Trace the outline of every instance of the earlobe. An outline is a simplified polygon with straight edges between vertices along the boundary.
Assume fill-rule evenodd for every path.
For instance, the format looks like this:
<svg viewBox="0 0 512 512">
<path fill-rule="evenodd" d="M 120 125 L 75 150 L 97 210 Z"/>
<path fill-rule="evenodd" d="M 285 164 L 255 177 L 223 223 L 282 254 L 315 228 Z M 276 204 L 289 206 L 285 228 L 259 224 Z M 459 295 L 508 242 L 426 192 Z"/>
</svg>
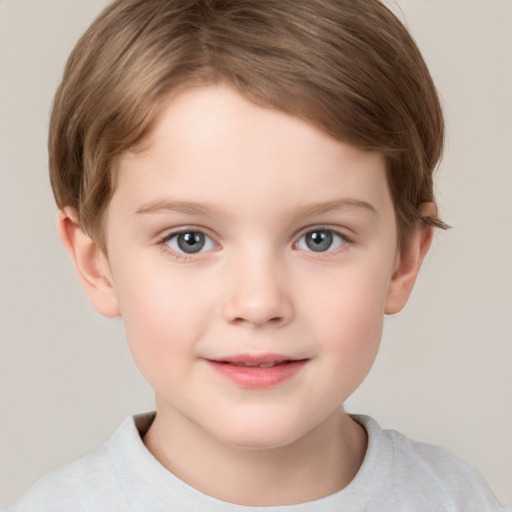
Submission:
<svg viewBox="0 0 512 512">
<path fill-rule="evenodd" d="M 423 261 L 430 247 L 433 238 L 434 228 L 426 223 L 419 220 L 417 225 L 404 244 L 399 253 L 396 267 L 389 286 L 385 307 L 385 314 L 393 314 L 399 312 L 406 304 L 412 290 Z M 435 218 L 436 214 L 436 206 L 432 203 L 425 203 L 420 206 L 420 211 L 423 216 Z"/>
<path fill-rule="evenodd" d="M 73 208 L 67 207 L 58 211 L 58 230 L 60 238 L 74 264 L 75 268 L 92 304 L 99 313 L 108 317 L 116 317 L 120 315 L 119 307 L 107 258 L 92 239 L 83 231 L 80 225 L 77 212 Z"/>
</svg>

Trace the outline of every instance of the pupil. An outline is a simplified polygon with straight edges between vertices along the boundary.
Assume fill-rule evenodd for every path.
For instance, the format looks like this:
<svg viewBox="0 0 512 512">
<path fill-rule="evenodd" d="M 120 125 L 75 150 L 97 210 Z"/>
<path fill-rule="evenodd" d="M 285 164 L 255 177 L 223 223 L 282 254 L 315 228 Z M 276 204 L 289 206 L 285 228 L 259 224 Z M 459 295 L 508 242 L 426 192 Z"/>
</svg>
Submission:
<svg viewBox="0 0 512 512">
<path fill-rule="evenodd" d="M 318 252 L 322 252 L 328 250 L 332 244 L 333 236 L 331 232 L 327 231 L 313 231 L 306 236 L 306 246 L 313 251 Z"/>
<path fill-rule="evenodd" d="M 183 233 L 178 236 L 178 245 L 183 252 L 191 254 L 199 252 L 203 248 L 205 244 L 205 238 L 202 233 L 194 232 L 187 233 Z"/>
</svg>

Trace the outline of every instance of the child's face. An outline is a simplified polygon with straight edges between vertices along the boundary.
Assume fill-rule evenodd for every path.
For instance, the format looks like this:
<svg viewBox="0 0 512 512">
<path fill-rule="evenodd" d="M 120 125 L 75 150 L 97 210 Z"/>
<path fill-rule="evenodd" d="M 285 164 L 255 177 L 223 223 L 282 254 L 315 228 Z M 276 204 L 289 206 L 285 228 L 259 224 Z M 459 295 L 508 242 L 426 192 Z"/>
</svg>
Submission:
<svg viewBox="0 0 512 512">
<path fill-rule="evenodd" d="M 105 236 L 108 258 L 107 268 L 135 361 L 156 393 L 159 415 L 199 426 L 215 438 L 233 445 L 249 447 L 273 447 L 286 445 L 318 427 L 332 415 L 363 380 L 374 361 L 380 341 L 384 313 L 396 310 L 395 272 L 398 264 L 396 227 L 392 202 L 386 181 L 384 157 L 376 153 L 364 152 L 332 139 L 305 122 L 276 111 L 259 108 L 224 86 L 190 88 L 167 103 L 146 152 L 125 157 L 120 166 L 119 183 L 107 212 Z"/>
</svg>

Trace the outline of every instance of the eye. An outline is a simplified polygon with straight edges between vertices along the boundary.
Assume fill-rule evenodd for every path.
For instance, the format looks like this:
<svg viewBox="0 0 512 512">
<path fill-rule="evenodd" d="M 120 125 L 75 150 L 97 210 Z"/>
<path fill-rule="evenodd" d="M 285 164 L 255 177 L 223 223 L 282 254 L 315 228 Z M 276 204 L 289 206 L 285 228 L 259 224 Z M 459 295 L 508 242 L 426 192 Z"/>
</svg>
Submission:
<svg viewBox="0 0 512 512">
<path fill-rule="evenodd" d="M 347 242 L 346 238 L 341 234 L 329 229 L 314 229 L 303 235 L 298 241 L 296 245 L 297 248 L 303 250 L 317 252 L 327 252 L 337 249 Z"/>
<path fill-rule="evenodd" d="M 199 231 L 190 230 L 169 234 L 163 241 L 163 243 L 169 246 L 173 250 L 179 253 L 190 254 L 195 254 L 213 249 L 215 248 L 215 244 L 211 238 Z"/>
</svg>

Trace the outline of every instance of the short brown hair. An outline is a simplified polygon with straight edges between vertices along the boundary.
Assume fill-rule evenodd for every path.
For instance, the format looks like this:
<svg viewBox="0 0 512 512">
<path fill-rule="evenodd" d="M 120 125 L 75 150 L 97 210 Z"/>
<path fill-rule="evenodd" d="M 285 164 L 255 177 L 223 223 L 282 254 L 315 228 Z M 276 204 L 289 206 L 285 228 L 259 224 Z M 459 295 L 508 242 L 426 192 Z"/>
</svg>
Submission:
<svg viewBox="0 0 512 512">
<path fill-rule="evenodd" d="M 387 159 L 388 181 L 394 203 L 400 244 L 421 217 L 418 207 L 425 202 L 434 202 L 433 172 L 442 151 L 444 126 L 440 104 L 431 76 L 415 43 L 402 23 L 379 0 L 116 0 L 101 13 L 78 42 L 70 56 L 54 102 L 49 135 L 49 153 L 51 181 L 58 207 L 72 206 L 77 210 L 82 227 L 102 246 L 102 218 L 116 185 L 116 163 L 123 154 L 138 147 L 150 133 L 161 105 L 170 92 L 188 84 L 227 83 L 257 105 L 275 108 L 313 123 L 335 138 L 356 146 L 381 151 Z M 441 227 L 443 223 L 436 218 L 422 220 Z"/>
</svg>

